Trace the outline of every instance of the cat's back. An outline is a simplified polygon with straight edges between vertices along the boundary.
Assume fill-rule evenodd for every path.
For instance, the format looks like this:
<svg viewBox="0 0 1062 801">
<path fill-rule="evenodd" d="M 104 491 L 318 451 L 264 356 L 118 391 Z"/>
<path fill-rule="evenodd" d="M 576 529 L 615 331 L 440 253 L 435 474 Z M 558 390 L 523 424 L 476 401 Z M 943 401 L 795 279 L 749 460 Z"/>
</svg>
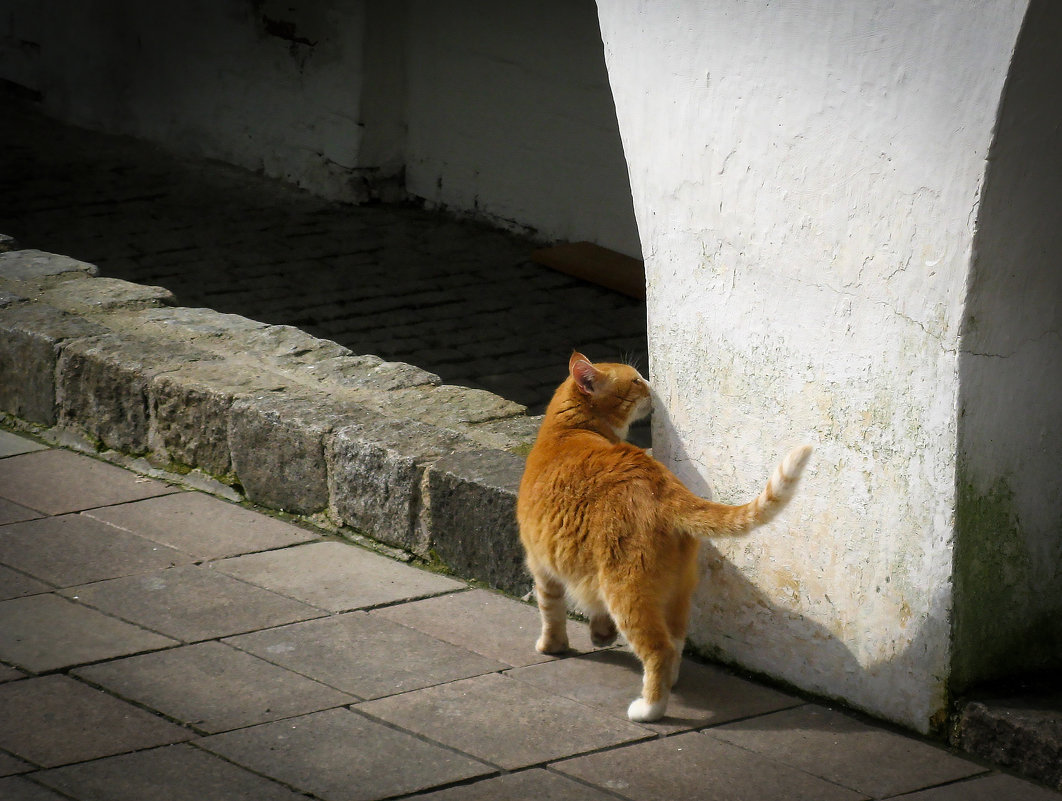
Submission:
<svg viewBox="0 0 1062 801">
<path fill-rule="evenodd" d="M 528 457 L 519 495 L 518 507 L 554 507 L 576 504 L 586 507 L 617 502 L 627 503 L 639 492 L 652 492 L 651 488 L 661 480 L 659 465 L 642 449 L 625 442 L 612 442 L 593 432 L 568 430 L 540 436 Z"/>
</svg>

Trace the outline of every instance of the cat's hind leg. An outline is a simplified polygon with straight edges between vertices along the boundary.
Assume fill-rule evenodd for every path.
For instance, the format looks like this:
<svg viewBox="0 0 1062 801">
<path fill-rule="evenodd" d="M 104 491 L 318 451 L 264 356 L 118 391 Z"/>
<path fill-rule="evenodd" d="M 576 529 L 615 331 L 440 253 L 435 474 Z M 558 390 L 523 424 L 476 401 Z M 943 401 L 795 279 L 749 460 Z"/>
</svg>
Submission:
<svg viewBox="0 0 1062 801">
<path fill-rule="evenodd" d="M 542 624 L 541 636 L 536 643 L 536 651 L 547 654 L 558 654 L 567 651 L 569 647 L 567 628 L 566 606 L 564 585 L 560 581 L 532 565 L 529 565 L 534 580 L 535 596 L 539 607 Z"/>
<path fill-rule="evenodd" d="M 684 648 L 693 593 L 699 580 L 696 558 L 698 542 L 691 537 L 684 556 L 684 565 L 674 583 L 671 595 L 666 605 L 665 614 L 668 628 L 673 641 L 677 656 L 673 663 L 669 685 L 673 687 L 678 681 L 682 660 L 681 656 Z"/>
<path fill-rule="evenodd" d="M 611 606 L 616 623 L 643 666 L 643 684 L 641 696 L 633 701 L 628 708 L 628 718 L 637 722 L 650 722 L 660 719 L 665 714 L 670 694 L 675 663 L 679 660 L 681 651 L 676 651 L 675 642 L 668 628 L 664 615 L 650 599 L 641 600 L 634 598 Z"/>
</svg>

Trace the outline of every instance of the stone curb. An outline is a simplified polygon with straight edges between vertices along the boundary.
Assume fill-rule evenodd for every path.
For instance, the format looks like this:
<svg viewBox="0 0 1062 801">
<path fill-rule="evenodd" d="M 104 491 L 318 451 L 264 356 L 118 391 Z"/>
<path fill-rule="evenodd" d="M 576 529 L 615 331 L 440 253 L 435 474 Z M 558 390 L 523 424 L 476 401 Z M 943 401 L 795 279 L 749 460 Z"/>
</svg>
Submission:
<svg viewBox="0 0 1062 801">
<path fill-rule="evenodd" d="M 1062 791 L 1062 693 L 1058 688 L 1057 677 L 1047 674 L 1039 681 L 1032 681 L 1029 686 L 1018 686 L 1005 693 L 992 692 L 961 703 L 953 719 L 950 740 L 953 746 L 1041 783 L 1053 789 Z"/>
<path fill-rule="evenodd" d="M 0 253 L 0 409 L 12 425 L 58 443 L 159 472 L 171 479 L 293 515 L 361 541 L 365 536 L 508 592 L 523 596 L 530 586 L 516 532 L 515 497 L 526 454 L 539 425 L 522 406 L 485 391 L 441 384 L 439 377 L 413 366 L 357 353 L 289 326 L 276 326 L 210 310 L 178 307 L 168 290 L 97 276 L 96 267 L 61 255 L 15 249 Z"/>
</svg>

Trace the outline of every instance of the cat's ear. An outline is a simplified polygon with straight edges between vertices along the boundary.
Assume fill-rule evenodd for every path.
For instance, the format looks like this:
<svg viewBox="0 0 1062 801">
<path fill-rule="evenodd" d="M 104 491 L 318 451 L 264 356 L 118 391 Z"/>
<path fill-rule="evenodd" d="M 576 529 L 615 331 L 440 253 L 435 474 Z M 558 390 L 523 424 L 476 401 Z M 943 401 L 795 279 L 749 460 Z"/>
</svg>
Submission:
<svg viewBox="0 0 1062 801">
<path fill-rule="evenodd" d="M 599 372 L 585 356 L 578 352 L 573 352 L 569 364 L 569 370 L 579 390 L 588 395 L 593 393 Z"/>
</svg>

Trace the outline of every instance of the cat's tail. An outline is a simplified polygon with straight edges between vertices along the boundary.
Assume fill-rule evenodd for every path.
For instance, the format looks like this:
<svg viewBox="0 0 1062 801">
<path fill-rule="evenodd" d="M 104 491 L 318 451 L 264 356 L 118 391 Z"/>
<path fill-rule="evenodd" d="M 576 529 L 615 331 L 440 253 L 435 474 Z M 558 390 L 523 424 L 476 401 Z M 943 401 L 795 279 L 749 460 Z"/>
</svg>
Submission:
<svg viewBox="0 0 1062 801">
<path fill-rule="evenodd" d="M 811 445 L 804 445 L 791 450 L 773 472 L 764 489 L 754 500 L 746 504 L 733 506 L 697 499 L 699 503 L 682 516 L 680 526 L 693 534 L 706 537 L 739 535 L 769 521 L 785 506 L 792 494 L 812 451 Z"/>
</svg>

